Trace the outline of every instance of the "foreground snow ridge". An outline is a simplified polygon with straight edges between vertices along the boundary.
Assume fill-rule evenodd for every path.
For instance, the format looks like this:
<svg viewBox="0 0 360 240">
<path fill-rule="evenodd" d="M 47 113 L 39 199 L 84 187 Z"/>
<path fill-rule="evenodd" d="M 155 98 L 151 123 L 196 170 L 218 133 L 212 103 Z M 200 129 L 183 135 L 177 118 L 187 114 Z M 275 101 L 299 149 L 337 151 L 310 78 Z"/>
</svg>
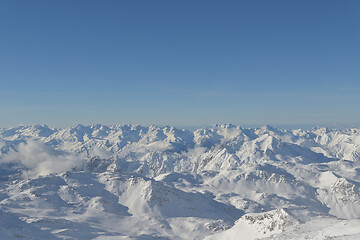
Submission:
<svg viewBox="0 0 360 240">
<path fill-rule="evenodd" d="M 45 125 L 25 126 L 0 130 L 0 239 L 206 239 L 360 239 L 360 129 L 341 130 L 322 128 L 315 128 L 311 130 L 279 130 L 269 126 L 247 129 L 227 124 L 192 131 L 168 127 L 129 125 L 106 126 L 98 124 L 60 129 L 51 128 Z"/>
</svg>

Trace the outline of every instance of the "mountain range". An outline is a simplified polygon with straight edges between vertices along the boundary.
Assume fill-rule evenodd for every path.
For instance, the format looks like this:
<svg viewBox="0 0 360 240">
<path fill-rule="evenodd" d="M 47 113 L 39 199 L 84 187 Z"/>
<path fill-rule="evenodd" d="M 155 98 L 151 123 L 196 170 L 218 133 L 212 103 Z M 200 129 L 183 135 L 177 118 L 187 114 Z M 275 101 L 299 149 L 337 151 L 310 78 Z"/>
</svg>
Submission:
<svg viewBox="0 0 360 240">
<path fill-rule="evenodd" d="M 228 239 L 360 239 L 360 129 L 341 129 L 314 128 L 310 130 L 281 130 L 268 126 L 248 128 L 227 124 L 193 130 L 180 129 L 173 127 L 145 126 L 127 124 L 110 126 L 98 124 L 89 126 L 80 125 L 63 129 L 53 128 L 44 125 L 22 126 L 0 130 L 0 239 L 7 239 Z"/>
</svg>

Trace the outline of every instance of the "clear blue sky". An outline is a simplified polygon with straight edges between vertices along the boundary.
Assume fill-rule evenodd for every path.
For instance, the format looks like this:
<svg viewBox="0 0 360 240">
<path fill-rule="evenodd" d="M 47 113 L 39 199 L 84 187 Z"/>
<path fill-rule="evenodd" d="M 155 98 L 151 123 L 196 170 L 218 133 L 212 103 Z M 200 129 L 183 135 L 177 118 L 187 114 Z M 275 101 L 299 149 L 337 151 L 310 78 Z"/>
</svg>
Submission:
<svg viewBox="0 0 360 240">
<path fill-rule="evenodd" d="M 217 123 L 231 123 L 245 125 L 303 126 L 307 125 L 360 126 L 360 0 L 334 1 L 330 0 L 216 1 L 173 1 L 143 0 L 114 1 L 70 0 L 59 1 L 37 0 L 0 0 L 0 127 L 39 123 L 57 127 L 97 123 L 115 124 L 130 123 L 187 126 L 207 125 Z"/>
</svg>

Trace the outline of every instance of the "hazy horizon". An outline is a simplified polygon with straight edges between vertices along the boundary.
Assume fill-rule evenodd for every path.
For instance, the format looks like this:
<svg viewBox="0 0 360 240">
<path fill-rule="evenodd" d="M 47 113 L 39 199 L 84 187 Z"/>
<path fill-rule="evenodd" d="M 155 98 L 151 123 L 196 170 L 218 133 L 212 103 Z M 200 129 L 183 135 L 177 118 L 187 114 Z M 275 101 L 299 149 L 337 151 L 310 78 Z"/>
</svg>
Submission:
<svg viewBox="0 0 360 240">
<path fill-rule="evenodd" d="M 76 127 L 80 125 L 87 127 L 87 126 L 102 125 L 110 126 L 119 125 L 138 125 L 146 127 L 152 126 L 165 127 L 174 127 L 180 129 L 194 130 L 204 128 L 211 128 L 217 125 L 229 124 L 231 125 L 238 126 L 242 128 L 260 128 L 266 126 L 270 126 L 280 130 L 294 130 L 299 129 L 306 130 L 310 130 L 314 128 L 326 128 L 344 130 L 342 129 L 360 128 L 360 126 L 355 124 L 351 125 L 343 125 L 334 123 L 330 124 L 304 124 L 300 125 L 278 124 L 266 124 L 268 123 L 260 124 L 249 124 L 227 123 L 218 123 L 198 125 L 181 125 L 159 124 L 149 124 L 133 123 L 120 122 L 116 123 L 77 123 L 65 125 L 57 125 L 42 123 L 25 124 L 21 123 L 15 125 L 9 126 L 0 126 L 0 129 L 4 129 L 15 128 L 23 126 L 47 126 L 51 128 L 61 129 L 68 128 Z"/>
</svg>

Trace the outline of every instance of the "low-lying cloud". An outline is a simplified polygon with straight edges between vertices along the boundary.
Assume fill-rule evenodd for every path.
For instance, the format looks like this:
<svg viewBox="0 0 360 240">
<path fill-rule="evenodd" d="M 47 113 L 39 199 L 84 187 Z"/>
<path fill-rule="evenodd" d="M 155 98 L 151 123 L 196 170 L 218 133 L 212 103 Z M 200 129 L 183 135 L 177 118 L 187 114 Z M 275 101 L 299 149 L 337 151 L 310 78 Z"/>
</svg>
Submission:
<svg viewBox="0 0 360 240">
<path fill-rule="evenodd" d="M 23 171 L 24 177 L 30 177 L 43 175 L 47 175 L 53 173 L 59 173 L 63 172 L 79 167 L 83 166 L 84 162 L 84 158 L 82 156 L 69 154 L 61 151 L 56 150 L 44 144 L 31 140 L 26 143 L 20 143 L 17 148 L 16 151 L 12 151 L 6 154 L 2 157 L 1 162 L 6 163 L 18 163 L 22 164 L 27 169 Z"/>
</svg>

